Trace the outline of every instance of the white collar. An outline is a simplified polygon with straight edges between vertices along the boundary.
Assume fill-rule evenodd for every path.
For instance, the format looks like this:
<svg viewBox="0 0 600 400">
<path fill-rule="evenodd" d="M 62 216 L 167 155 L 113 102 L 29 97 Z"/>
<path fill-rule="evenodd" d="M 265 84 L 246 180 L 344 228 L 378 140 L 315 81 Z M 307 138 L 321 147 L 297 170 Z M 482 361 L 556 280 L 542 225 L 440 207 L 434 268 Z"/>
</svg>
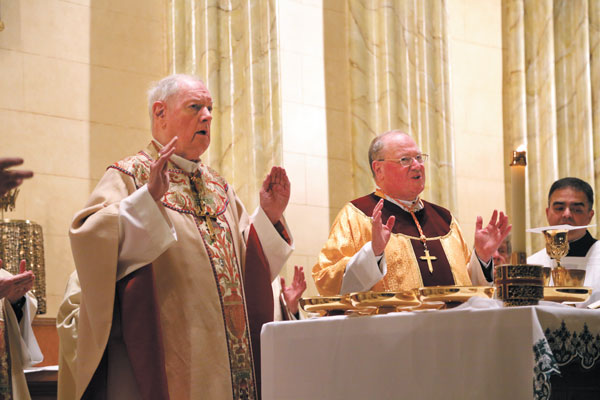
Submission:
<svg viewBox="0 0 600 400">
<path fill-rule="evenodd" d="M 414 200 L 410 201 L 398 199 L 395 199 L 386 194 L 381 188 L 377 187 L 378 191 L 384 195 L 385 199 L 389 201 L 403 209 L 405 211 L 410 212 L 411 210 L 415 212 L 423 209 L 424 207 L 423 203 L 418 195 Z"/>
<path fill-rule="evenodd" d="M 169 159 L 174 163 L 180 168 L 186 172 L 190 174 L 194 174 L 199 168 L 199 161 L 194 161 L 188 160 L 180 156 L 173 154 Z M 162 149 L 164 146 L 154 139 L 151 140 L 155 143 L 159 149 Z"/>
</svg>

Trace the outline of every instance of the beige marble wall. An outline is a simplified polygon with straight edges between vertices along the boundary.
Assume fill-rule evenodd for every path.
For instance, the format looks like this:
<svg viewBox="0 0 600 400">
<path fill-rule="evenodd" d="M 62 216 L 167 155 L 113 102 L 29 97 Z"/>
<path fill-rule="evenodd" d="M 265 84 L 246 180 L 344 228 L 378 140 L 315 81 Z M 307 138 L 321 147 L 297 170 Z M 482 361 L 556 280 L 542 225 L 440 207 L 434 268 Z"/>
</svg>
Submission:
<svg viewBox="0 0 600 400">
<path fill-rule="evenodd" d="M 451 70 L 452 100 L 452 110 L 454 127 L 458 209 L 453 211 L 460 222 L 465 237 L 469 245 L 473 244 L 476 216 L 482 215 L 486 224 L 494 209 L 505 210 L 503 166 L 511 160 L 503 160 L 502 111 L 502 53 L 501 30 L 501 0 L 447 0 L 449 44 L 449 54 Z"/>
<path fill-rule="evenodd" d="M 294 264 L 304 265 L 308 286 L 307 295 L 317 295 L 310 273 L 318 253 L 328 235 L 331 221 L 343 203 L 349 199 L 352 190 L 349 139 L 346 110 L 343 105 L 346 100 L 344 74 L 345 53 L 339 35 L 343 37 L 345 28 L 344 1 L 281 0 L 278 4 L 279 14 L 283 141 L 283 161 L 292 182 L 292 193 L 286 216 L 296 241 L 296 249 L 283 274 L 289 281 Z M 332 105 L 326 97 L 332 90 L 342 91 L 337 96 L 341 105 Z M 324 46 L 333 41 L 342 46 Z M 328 79 L 337 75 L 337 80 Z"/>
<path fill-rule="evenodd" d="M 47 316 L 55 316 L 69 275 L 74 268 L 67 232 L 74 213 L 81 208 L 107 165 L 141 148 L 149 138 L 145 92 L 150 82 L 166 74 L 164 0 L 97 0 L 0 0 L 1 17 L 7 28 L 0 35 L 0 156 L 20 156 L 26 159 L 25 167 L 35 171 L 35 177 L 23 184 L 16 211 L 4 215 L 9 218 L 33 220 L 43 226 L 44 235 L 48 306 Z"/>
</svg>

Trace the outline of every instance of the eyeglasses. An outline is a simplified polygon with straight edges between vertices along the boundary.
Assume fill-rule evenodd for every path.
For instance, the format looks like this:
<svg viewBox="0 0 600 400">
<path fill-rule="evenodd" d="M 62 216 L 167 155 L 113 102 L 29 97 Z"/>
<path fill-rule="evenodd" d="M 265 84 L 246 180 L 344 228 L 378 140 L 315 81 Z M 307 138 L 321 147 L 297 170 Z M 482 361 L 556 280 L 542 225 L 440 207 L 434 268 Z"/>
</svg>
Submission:
<svg viewBox="0 0 600 400">
<path fill-rule="evenodd" d="M 396 163 L 401 165 L 405 167 L 412 165 L 414 159 L 416 162 L 423 165 L 430 155 L 422 153 L 413 157 L 409 156 L 405 156 L 400 158 L 401 159 L 381 159 L 376 161 L 387 161 Z"/>
</svg>

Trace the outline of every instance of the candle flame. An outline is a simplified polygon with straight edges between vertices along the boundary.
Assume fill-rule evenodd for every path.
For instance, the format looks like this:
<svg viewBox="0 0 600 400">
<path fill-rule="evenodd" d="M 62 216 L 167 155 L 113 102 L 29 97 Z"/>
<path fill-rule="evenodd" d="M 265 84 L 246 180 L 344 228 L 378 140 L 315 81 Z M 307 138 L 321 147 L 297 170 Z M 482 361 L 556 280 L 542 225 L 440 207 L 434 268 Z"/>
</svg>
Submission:
<svg viewBox="0 0 600 400">
<path fill-rule="evenodd" d="M 525 144 L 521 144 L 521 146 L 520 144 L 516 150 L 518 152 L 525 152 L 526 150 L 526 146 Z"/>
</svg>

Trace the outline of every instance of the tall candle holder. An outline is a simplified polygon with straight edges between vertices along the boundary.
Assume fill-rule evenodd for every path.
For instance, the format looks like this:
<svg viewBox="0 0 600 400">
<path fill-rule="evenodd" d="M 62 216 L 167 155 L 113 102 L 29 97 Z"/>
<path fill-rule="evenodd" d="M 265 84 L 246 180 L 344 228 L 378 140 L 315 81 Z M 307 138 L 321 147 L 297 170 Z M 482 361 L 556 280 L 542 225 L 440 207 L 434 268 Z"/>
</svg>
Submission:
<svg viewBox="0 0 600 400">
<path fill-rule="evenodd" d="M 521 145 L 513 154 L 512 161 L 510 165 L 512 193 L 511 197 L 512 211 L 512 246 L 511 263 L 495 266 L 494 275 L 494 284 L 496 288 L 496 297 L 502 300 L 505 306 L 537 305 L 544 295 L 543 286 L 543 269 L 541 265 L 535 265 L 527 264 L 525 230 L 525 191 L 526 151 Z"/>
<path fill-rule="evenodd" d="M 525 175 L 527 163 L 526 156 L 526 149 L 521 145 L 517 150 L 513 151 L 512 160 L 510 164 L 512 193 L 511 197 L 512 229 L 512 247 L 513 251 L 511 257 L 511 264 L 526 264 L 526 248 L 525 225 L 526 216 L 525 213 L 526 204 L 525 199 Z"/>
</svg>

